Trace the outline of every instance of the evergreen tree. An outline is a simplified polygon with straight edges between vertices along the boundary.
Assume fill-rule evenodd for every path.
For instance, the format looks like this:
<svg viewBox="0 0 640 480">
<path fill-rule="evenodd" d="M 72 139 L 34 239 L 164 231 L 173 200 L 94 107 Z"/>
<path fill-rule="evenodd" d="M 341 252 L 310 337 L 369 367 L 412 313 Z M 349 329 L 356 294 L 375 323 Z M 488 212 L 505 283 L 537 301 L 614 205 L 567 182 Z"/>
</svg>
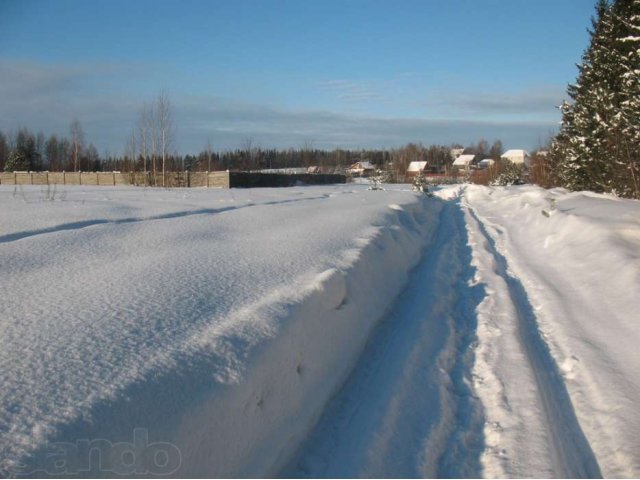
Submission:
<svg viewBox="0 0 640 480">
<path fill-rule="evenodd" d="M 11 152 L 5 164 L 5 171 L 9 172 L 18 171 L 27 171 L 31 170 L 31 163 L 27 153 L 23 148 L 17 148 Z"/>
<path fill-rule="evenodd" d="M 616 37 L 617 48 L 621 70 L 621 99 L 618 123 L 615 135 L 615 180 L 616 188 L 621 195 L 631 197 L 640 198 L 640 0 L 624 1 L 619 1 L 614 5 L 613 14 L 618 21 L 618 29 Z"/>
<path fill-rule="evenodd" d="M 21 129 L 16 136 L 15 148 L 10 153 L 4 167 L 4 171 L 35 171 L 40 170 L 42 165 L 41 156 L 37 149 L 36 138 L 26 129 Z"/>
<path fill-rule="evenodd" d="M 573 102 L 561 105 L 562 119 L 561 128 L 552 145 L 551 160 L 555 178 L 558 183 L 572 190 L 591 190 L 599 192 L 613 192 L 626 196 L 638 196 L 637 181 L 633 187 L 638 168 L 637 157 L 640 145 L 638 135 L 639 128 L 638 77 L 640 66 L 638 52 L 640 29 L 640 0 L 616 0 L 612 5 L 606 0 L 600 0 L 596 7 L 596 15 L 592 21 L 591 42 L 582 59 L 576 83 L 568 87 L 568 93 Z"/>
</svg>

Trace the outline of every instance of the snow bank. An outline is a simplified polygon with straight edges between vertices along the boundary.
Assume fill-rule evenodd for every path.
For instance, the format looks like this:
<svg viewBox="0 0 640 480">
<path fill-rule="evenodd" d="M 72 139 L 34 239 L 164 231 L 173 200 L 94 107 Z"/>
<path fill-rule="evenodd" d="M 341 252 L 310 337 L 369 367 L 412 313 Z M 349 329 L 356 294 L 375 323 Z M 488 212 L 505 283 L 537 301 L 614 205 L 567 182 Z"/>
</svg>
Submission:
<svg viewBox="0 0 640 480">
<path fill-rule="evenodd" d="M 476 256 L 480 271 L 486 263 L 482 280 L 491 283 L 491 275 L 502 275 L 518 311 L 511 316 L 499 291 L 493 291 L 479 310 L 478 376 L 484 381 L 476 386 L 487 412 L 487 455 L 485 459 L 486 474 L 490 476 L 552 475 L 555 462 L 569 477 L 597 470 L 606 477 L 637 477 L 640 473 L 640 415 L 636 404 L 640 394 L 640 357 L 636 346 L 640 343 L 638 323 L 640 280 L 640 208 L 638 202 L 585 192 L 569 193 L 560 189 L 549 191 L 534 187 L 492 188 L 469 186 L 464 196 L 487 235 L 488 248 L 494 252 L 495 261 L 487 262 Z M 518 438 L 518 422 L 531 424 L 538 421 L 554 423 L 548 426 L 554 438 Z M 519 349 L 506 343 L 512 329 L 533 363 L 530 375 L 516 367 Z M 527 375 L 538 377 L 537 384 L 544 401 L 542 406 L 526 398 L 533 394 L 525 387 Z M 549 412 L 549 402 L 556 402 L 550 419 L 542 420 L 541 406 Z M 507 322 L 509 316 L 520 319 L 520 325 Z M 595 460 L 596 468 L 588 465 Z"/>
<path fill-rule="evenodd" d="M 6 208 L 0 214 L 1 289 L 5 308 L 0 324 L 0 448 L 2 473 L 103 475 L 260 476 L 272 474 L 281 467 L 316 420 L 329 398 L 346 378 L 373 328 L 401 289 L 435 225 L 441 203 L 406 191 L 370 192 L 360 185 L 262 191 L 149 190 L 100 187 L 66 188 L 63 197 L 48 203 L 36 186 L 15 195 L 13 189 L 0 188 Z"/>
</svg>

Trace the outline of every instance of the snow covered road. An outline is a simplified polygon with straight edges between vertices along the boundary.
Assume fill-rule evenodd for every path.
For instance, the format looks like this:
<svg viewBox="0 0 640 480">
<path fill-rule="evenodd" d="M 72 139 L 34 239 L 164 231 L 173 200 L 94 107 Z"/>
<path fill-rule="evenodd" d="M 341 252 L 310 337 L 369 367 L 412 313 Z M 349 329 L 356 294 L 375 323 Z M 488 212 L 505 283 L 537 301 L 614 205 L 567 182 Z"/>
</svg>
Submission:
<svg viewBox="0 0 640 480">
<path fill-rule="evenodd" d="M 638 475 L 638 376 L 639 359 L 631 344 L 638 339 L 638 292 L 640 242 L 628 241 L 640 232 L 640 210 L 636 202 L 600 198 L 600 217 L 624 226 L 618 229 L 607 226 L 585 238 L 585 231 L 567 223 L 566 212 L 594 196 L 522 188 L 509 192 L 469 186 L 460 198 L 449 199 L 441 214 L 438 230 L 404 292 L 397 298 L 394 308 L 373 334 L 355 371 L 282 475 L 297 477 L 589 477 L 634 477 Z M 555 235 L 582 235 L 583 241 L 572 258 L 546 251 Z M 604 256 L 621 256 L 613 265 L 594 261 L 593 248 L 601 248 Z M 597 269 L 595 285 L 584 284 L 584 269 Z M 566 337 L 554 339 L 552 333 L 577 326 L 581 329 Z M 616 327 L 607 335 L 602 335 L 602 318 L 610 318 Z M 621 349 L 629 353 L 615 366 L 608 357 Z M 616 232 L 623 230 L 626 252 L 615 247 Z M 512 262 L 519 265 L 521 277 L 510 267 Z M 627 329 L 630 322 L 637 325 L 634 333 Z M 509 232 L 523 243 L 511 242 Z M 594 344 L 610 343 L 594 351 Z M 581 284 L 585 291 L 575 299 Z M 591 256 L 590 265 L 580 260 Z"/>
<path fill-rule="evenodd" d="M 0 474 L 161 474 L 189 476 L 388 477 L 634 477 L 640 476 L 640 356 L 636 348 L 640 340 L 640 204 L 599 195 L 527 187 L 491 188 L 472 186 L 443 188 L 430 200 L 400 186 L 373 193 L 358 185 L 234 191 L 71 188 L 52 201 L 36 187 L 19 192 L 0 187 L 3 209 L 0 215 L 0 286 L 3 298 L 0 337 Z M 144 430 L 150 441 L 175 446 L 180 457 L 160 473 L 140 450 L 133 465 L 124 465 L 113 448 L 101 449 L 102 464 L 90 466 L 77 446 L 80 441 L 130 442 L 135 428 Z M 75 444 L 62 467 L 51 464 L 51 446 Z"/>
<path fill-rule="evenodd" d="M 473 311 L 482 295 L 482 287 L 469 284 L 473 277 L 462 212 L 458 200 L 444 206 L 440 214 L 438 231 L 426 248 L 424 257 L 412 273 L 408 287 L 397 299 L 394 307 L 371 337 L 366 349 L 349 381 L 327 410 L 323 418 L 285 474 L 289 476 L 328 477 L 409 477 L 476 476 L 480 473 L 479 457 L 482 451 L 483 412 L 480 404 L 469 389 L 473 359 L 476 323 Z"/>
</svg>

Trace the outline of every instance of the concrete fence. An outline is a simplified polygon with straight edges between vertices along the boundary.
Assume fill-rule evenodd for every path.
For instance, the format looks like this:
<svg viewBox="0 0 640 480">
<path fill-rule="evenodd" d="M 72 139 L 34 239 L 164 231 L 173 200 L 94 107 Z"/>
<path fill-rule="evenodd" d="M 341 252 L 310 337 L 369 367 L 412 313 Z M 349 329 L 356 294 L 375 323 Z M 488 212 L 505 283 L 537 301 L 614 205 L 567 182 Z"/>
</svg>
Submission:
<svg viewBox="0 0 640 480">
<path fill-rule="evenodd" d="M 161 174 L 155 176 L 151 173 L 133 172 L 124 173 L 119 172 L 0 172 L 0 185 L 82 185 L 115 186 L 121 185 L 154 186 L 178 187 L 237 188 L 266 187 L 283 187 L 304 184 L 310 185 L 319 184 L 345 183 L 347 178 L 343 175 L 306 174 L 267 174 L 248 172 L 166 172 L 164 180 Z"/>
</svg>

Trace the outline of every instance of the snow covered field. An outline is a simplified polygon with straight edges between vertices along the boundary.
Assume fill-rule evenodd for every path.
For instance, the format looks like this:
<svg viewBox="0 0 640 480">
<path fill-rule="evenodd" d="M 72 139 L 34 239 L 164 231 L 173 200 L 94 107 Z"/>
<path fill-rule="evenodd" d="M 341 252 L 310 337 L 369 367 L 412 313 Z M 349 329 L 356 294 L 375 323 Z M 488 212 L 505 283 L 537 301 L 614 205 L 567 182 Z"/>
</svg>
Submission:
<svg viewBox="0 0 640 480">
<path fill-rule="evenodd" d="M 434 199 L 421 196 L 400 185 L 381 192 L 367 191 L 365 184 L 279 189 L 228 190 L 65 187 L 53 193 L 42 187 L 0 187 L 0 475 L 58 475 L 307 476 L 513 476 L 640 476 L 640 356 L 636 346 L 640 341 L 640 203 L 593 194 L 547 191 L 534 187 L 489 188 L 476 186 L 442 188 Z"/>
</svg>

